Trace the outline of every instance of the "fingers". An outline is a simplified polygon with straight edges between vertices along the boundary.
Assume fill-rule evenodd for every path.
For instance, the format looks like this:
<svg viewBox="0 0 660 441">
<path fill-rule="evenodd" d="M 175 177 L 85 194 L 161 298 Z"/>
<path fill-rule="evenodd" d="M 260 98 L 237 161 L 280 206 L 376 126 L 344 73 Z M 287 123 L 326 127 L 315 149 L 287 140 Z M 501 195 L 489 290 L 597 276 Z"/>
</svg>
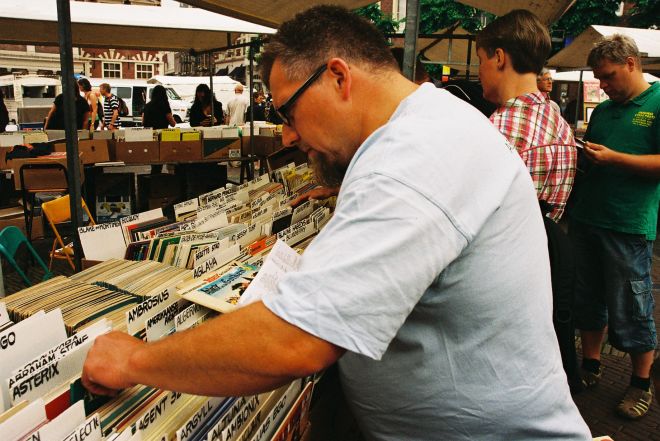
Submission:
<svg viewBox="0 0 660 441">
<path fill-rule="evenodd" d="M 81 376 L 81 381 L 86 390 L 96 395 L 115 396 L 120 392 L 117 390 L 105 387 L 93 381 L 89 374 L 88 368 L 86 366 L 83 368 L 83 372 Z"/>
</svg>

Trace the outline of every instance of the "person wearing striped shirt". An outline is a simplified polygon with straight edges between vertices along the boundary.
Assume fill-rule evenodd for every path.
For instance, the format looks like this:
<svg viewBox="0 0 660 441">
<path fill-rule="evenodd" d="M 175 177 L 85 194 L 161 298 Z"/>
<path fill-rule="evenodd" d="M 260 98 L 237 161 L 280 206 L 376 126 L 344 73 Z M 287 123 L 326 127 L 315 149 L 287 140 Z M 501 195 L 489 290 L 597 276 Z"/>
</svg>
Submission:
<svg viewBox="0 0 660 441">
<path fill-rule="evenodd" d="M 119 104 L 119 100 L 116 95 L 112 94 L 110 85 L 107 83 L 102 83 L 99 87 L 101 93 L 104 97 L 103 108 L 103 122 L 105 127 L 109 130 L 115 130 L 121 127 L 121 120 L 119 114 L 120 105 Z"/>
</svg>

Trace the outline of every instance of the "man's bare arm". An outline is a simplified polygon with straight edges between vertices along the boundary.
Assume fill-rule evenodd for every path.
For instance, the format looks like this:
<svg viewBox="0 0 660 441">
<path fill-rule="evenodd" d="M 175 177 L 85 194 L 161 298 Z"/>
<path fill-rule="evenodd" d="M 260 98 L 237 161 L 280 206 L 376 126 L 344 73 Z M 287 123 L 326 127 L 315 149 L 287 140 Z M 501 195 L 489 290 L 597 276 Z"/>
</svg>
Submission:
<svg viewBox="0 0 660 441">
<path fill-rule="evenodd" d="M 261 303 L 257 302 L 233 313 L 220 316 L 193 329 L 178 333 L 154 343 L 146 343 L 122 333 L 113 333 L 97 338 L 89 353 L 83 369 L 83 384 L 92 392 L 105 394 L 137 384 L 144 384 L 161 388 L 200 395 L 219 396 L 242 396 L 273 389 L 294 379 L 314 373 L 330 365 L 342 356 L 345 350 L 310 334 L 276 316 Z"/>
<path fill-rule="evenodd" d="M 627 154 L 610 149 L 603 145 L 587 142 L 584 149 L 586 156 L 595 163 L 601 165 L 611 165 L 625 169 L 641 176 L 652 178 L 660 178 L 660 154 L 640 155 Z"/>
</svg>

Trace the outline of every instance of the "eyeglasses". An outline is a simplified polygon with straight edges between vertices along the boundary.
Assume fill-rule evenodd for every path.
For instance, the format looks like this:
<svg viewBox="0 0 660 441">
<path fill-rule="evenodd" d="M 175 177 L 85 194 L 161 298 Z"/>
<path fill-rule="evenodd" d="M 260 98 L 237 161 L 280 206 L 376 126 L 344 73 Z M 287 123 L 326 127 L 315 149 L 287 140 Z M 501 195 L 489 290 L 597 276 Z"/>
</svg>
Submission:
<svg viewBox="0 0 660 441">
<path fill-rule="evenodd" d="M 284 104 L 275 109 L 276 114 L 281 118 L 284 124 L 291 126 L 291 118 L 289 114 L 296 101 L 298 100 L 305 90 L 309 88 L 320 76 L 327 68 L 327 64 L 324 64 L 317 69 L 291 96 Z"/>
</svg>

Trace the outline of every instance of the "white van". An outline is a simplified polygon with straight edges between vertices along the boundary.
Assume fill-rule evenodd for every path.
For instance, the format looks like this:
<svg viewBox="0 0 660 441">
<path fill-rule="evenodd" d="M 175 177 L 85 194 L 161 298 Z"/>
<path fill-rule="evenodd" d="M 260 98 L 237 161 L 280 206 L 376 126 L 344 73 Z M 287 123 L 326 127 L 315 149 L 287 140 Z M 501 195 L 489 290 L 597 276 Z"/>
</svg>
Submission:
<svg viewBox="0 0 660 441">
<path fill-rule="evenodd" d="M 110 84 L 112 93 L 123 99 L 127 106 L 129 111 L 129 116 L 122 117 L 122 121 L 123 125 L 133 125 L 128 123 L 141 124 L 141 118 L 143 109 L 145 105 L 150 99 L 152 89 L 157 85 L 155 84 L 148 84 L 146 80 L 100 78 L 88 78 L 94 90 L 98 93 L 99 84 L 106 83 Z M 166 87 L 167 94 L 174 119 L 178 123 L 186 121 L 186 113 L 191 104 L 186 101 L 182 100 L 175 90 L 170 87 Z"/>
<path fill-rule="evenodd" d="M 9 113 L 9 118 L 25 127 L 36 128 L 40 125 L 43 125 L 44 119 L 51 107 L 56 96 L 62 92 L 61 82 L 59 76 L 49 76 L 14 74 L 0 76 L 0 88 L 4 97 L 4 101 Z"/>
<path fill-rule="evenodd" d="M 160 84 L 167 88 L 171 88 L 187 102 L 192 103 L 195 98 L 195 91 L 198 85 L 203 83 L 210 87 L 210 80 L 209 76 L 174 76 L 156 75 L 149 79 L 147 83 L 154 84 Z M 225 109 L 228 102 L 235 97 L 234 89 L 237 84 L 242 84 L 226 76 L 213 76 L 213 91 L 216 99 L 223 104 L 223 109 Z M 250 95 L 247 87 L 244 87 L 243 95 L 249 103 L 250 101 Z"/>
</svg>

